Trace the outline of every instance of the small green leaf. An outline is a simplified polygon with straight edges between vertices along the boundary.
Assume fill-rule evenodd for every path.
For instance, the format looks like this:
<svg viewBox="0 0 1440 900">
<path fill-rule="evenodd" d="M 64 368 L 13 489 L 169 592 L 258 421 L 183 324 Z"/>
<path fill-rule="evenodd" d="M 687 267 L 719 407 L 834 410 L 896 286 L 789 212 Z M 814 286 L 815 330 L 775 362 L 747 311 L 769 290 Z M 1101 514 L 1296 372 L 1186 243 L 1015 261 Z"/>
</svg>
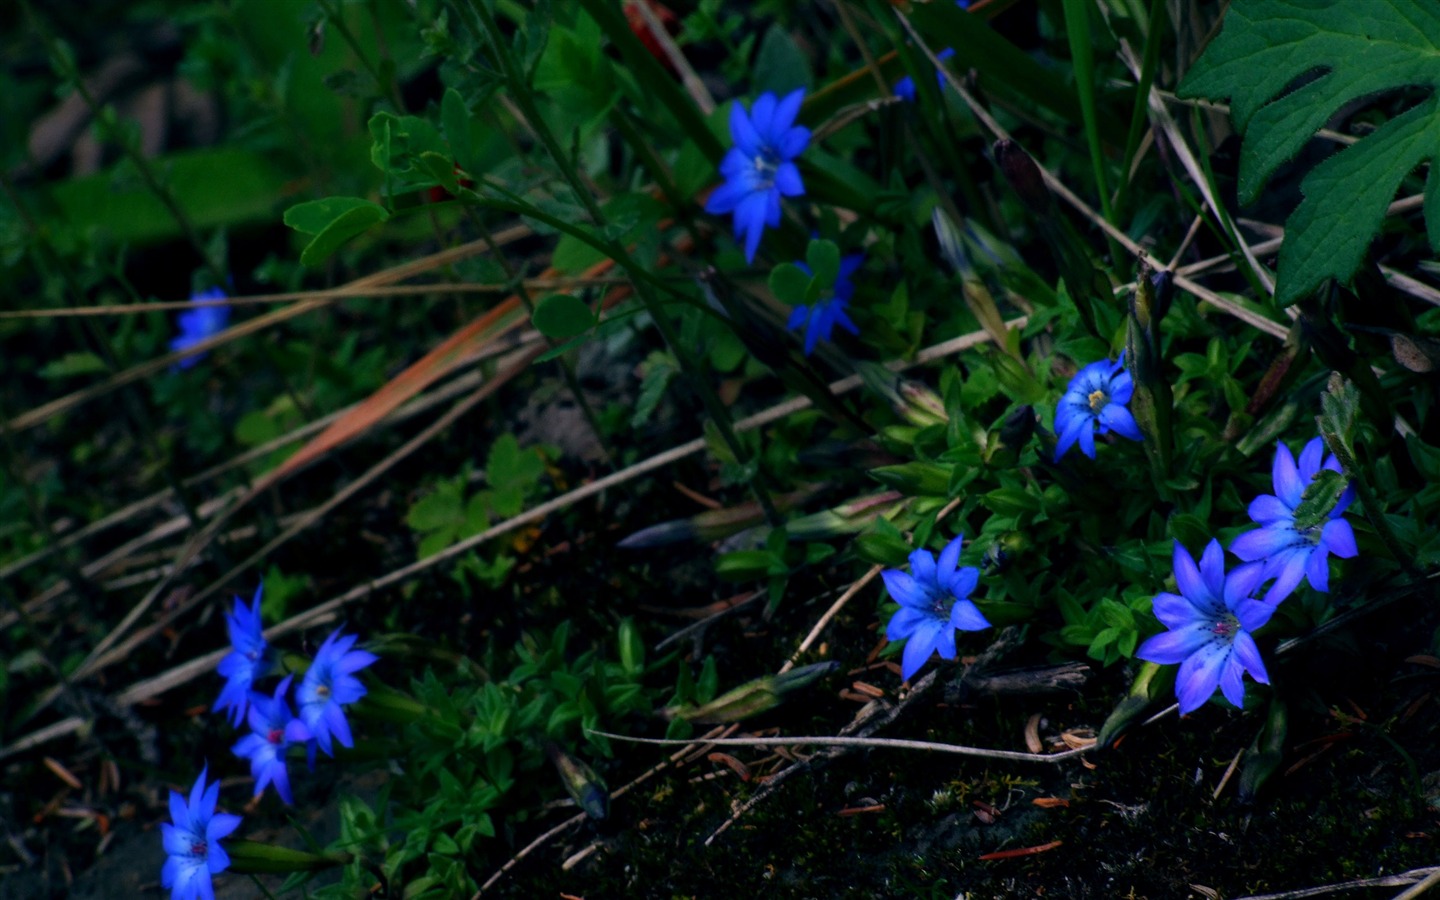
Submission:
<svg viewBox="0 0 1440 900">
<path fill-rule="evenodd" d="M 300 233 L 315 235 L 302 252 L 300 260 L 303 265 L 314 266 L 322 262 L 345 242 L 375 225 L 389 219 L 390 214 L 384 207 L 367 200 L 351 197 L 331 197 L 294 205 L 284 213 L 283 222 Z"/>
<path fill-rule="evenodd" d="M 562 340 L 584 333 L 596 324 L 597 320 L 595 315 L 585 303 L 572 295 L 556 293 L 545 296 L 537 303 L 532 319 L 535 328 L 548 337 Z"/>
<path fill-rule="evenodd" d="M 834 285 L 839 273 L 841 254 L 836 244 L 827 240 L 812 240 L 807 247 L 806 260 L 814 278 L 823 285 Z"/>
<path fill-rule="evenodd" d="M 431 151 L 425 151 L 416 158 L 415 164 L 417 169 L 433 178 L 443 188 L 452 195 L 458 194 L 461 189 L 454 171 L 456 163 L 447 156 Z"/>
<path fill-rule="evenodd" d="M 804 303 L 810 288 L 812 277 L 794 263 L 783 263 L 774 268 L 769 277 L 769 286 L 772 294 L 782 302 L 793 305 Z"/>
</svg>

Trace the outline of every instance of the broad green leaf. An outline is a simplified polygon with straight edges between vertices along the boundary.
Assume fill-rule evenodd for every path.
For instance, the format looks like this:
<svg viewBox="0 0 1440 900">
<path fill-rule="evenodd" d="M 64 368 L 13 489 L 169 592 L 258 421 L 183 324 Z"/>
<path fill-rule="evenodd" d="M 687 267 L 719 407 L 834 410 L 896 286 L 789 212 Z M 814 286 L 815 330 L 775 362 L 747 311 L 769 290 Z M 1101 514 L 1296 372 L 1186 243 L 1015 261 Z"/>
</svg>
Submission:
<svg viewBox="0 0 1440 900">
<path fill-rule="evenodd" d="M 1440 88 L 1440 5 L 1409 2 L 1384 3 L 1343 0 L 1236 0 L 1228 11 L 1222 31 L 1179 86 L 1181 97 L 1230 97 L 1233 120 L 1244 133 L 1238 196 L 1245 204 L 1255 199 L 1277 167 L 1294 156 L 1339 109 L 1363 97 L 1410 87 Z M 1440 105 L 1434 95 L 1316 167 L 1301 184 L 1305 199 L 1289 219 L 1277 275 L 1277 301 L 1287 306 L 1319 287 L 1328 277 L 1346 281 L 1355 273 L 1402 180 L 1423 161 L 1436 159 L 1440 143 Z M 1440 250 L 1440 189 L 1433 174 L 1426 188 L 1426 215 L 1432 245 Z M 1285 92 L 1304 76 L 1316 76 L 1296 90 Z"/>
<path fill-rule="evenodd" d="M 772 25 L 763 36 L 754 67 L 753 85 L 756 92 L 770 91 L 782 96 L 798 88 L 810 88 L 812 77 L 807 60 L 785 29 L 778 25 Z"/>
<path fill-rule="evenodd" d="M 790 263 L 783 263 L 773 269 L 768 279 L 771 292 L 779 301 L 792 305 L 805 302 L 812 278 L 797 265 Z"/>
<path fill-rule="evenodd" d="M 585 303 L 572 295 L 556 293 L 542 297 L 536 305 L 532 321 L 538 331 L 550 338 L 563 340 L 583 333 L 596 324 L 596 316 Z"/>
<path fill-rule="evenodd" d="M 331 197 L 299 204 L 288 209 L 282 218 L 285 224 L 301 233 L 315 235 L 303 251 L 300 260 L 304 265 L 311 266 L 320 263 L 346 241 L 366 230 L 373 225 L 387 220 L 390 214 L 384 207 L 364 199 L 352 197 Z"/>
</svg>

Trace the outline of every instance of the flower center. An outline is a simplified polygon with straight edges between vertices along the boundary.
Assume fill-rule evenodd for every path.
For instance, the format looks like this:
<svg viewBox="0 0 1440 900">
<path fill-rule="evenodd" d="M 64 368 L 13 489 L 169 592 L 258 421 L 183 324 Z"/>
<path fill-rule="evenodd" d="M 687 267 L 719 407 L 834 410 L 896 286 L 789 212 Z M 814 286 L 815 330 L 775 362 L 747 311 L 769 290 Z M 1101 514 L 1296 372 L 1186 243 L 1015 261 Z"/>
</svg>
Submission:
<svg viewBox="0 0 1440 900">
<path fill-rule="evenodd" d="M 1097 389 L 1088 395 L 1088 403 L 1092 412 L 1098 413 L 1108 403 L 1109 399 L 1108 394 L 1102 389 Z"/>
<path fill-rule="evenodd" d="M 208 848 L 206 843 L 202 841 L 192 843 L 191 848 L 191 855 L 201 857 L 205 857 L 207 854 Z"/>
<path fill-rule="evenodd" d="M 267 734 L 267 741 L 272 744 L 280 744 L 283 738 L 284 733 L 282 729 L 271 729 Z"/>
<path fill-rule="evenodd" d="M 1221 638 L 1232 639 L 1239 629 L 1239 625 L 1238 618 L 1232 614 L 1227 614 L 1220 620 L 1215 622 L 1211 630 L 1213 634 Z"/>
<path fill-rule="evenodd" d="M 331 694 L 331 689 L 329 685 L 321 684 L 315 688 L 317 696 L 323 699 L 329 698 Z"/>
<path fill-rule="evenodd" d="M 773 185 L 780 161 L 777 152 L 767 147 L 762 149 L 754 158 L 754 166 L 756 171 L 759 187 L 766 189 Z"/>
</svg>

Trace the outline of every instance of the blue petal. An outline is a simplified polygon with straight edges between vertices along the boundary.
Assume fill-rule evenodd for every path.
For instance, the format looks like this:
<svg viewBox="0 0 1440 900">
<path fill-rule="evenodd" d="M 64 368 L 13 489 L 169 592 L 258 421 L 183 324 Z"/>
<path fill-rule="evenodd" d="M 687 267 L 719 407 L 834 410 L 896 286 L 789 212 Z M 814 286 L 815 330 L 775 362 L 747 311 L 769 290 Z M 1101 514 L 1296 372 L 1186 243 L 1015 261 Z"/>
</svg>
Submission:
<svg viewBox="0 0 1440 900">
<path fill-rule="evenodd" d="M 912 635 L 922 622 L 933 617 L 929 612 L 908 606 L 902 606 L 891 618 L 886 629 L 886 638 L 894 643 L 905 639 Z"/>
<path fill-rule="evenodd" d="M 1179 663 L 1188 658 L 1209 641 L 1212 635 L 1207 627 L 1199 623 L 1194 623 L 1152 636 L 1140 645 L 1135 654 L 1140 659 L 1164 665 Z"/>
<path fill-rule="evenodd" d="M 965 598 L 956 602 L 951 610 L 950 623 L 956 629 L 967 631 L 975 631 L 990 627 L 990 624 L 974 603 Z"/>
<path fill-rule="evenodd" d="M 1176 689 L 1181 714 L 1187 714 L 1203 705 L 1214 694 L 1219 681 L 1220 671 L 1230 653 L 1229 645 L 1210 641 L 1181 663 L 1177 674 Z"/>
<path fill-rule="evenodd" d="M 743 234 L 745 238 L 745 254 L 747 263 L 753 262 L 764 228 L 766 204 L 766 193 L 753 193 L 740 201 L 735 211 L 735 231 L 737 235 Z"/>
<path fill-rule="evenodd" d="M 966 599 L 975 589 L 978 583 L 979 570 L 974 567 L 967 566 L 959 569 L 948 582 L 946 586 L 951 595 L 958 599 Z"/>
<path fill-rule="evenodd" d="M 1329 514 L 1331 519 L 1339 518 L 1352 503 L 1356 495 L 1354 484 L 1349 484 L 1339 498 Z"/>
<path fill-rule="evenodd" d="M 1354 558 L 1358 553 L 1358 548 L 1353 530 L 1349 522 L 1342 519 L 1333 519 L 1324 525 L 1321 534 L 1321 544 L 1337 557 L 1342 558 Z"/>
<path fill-rule="evenodd" d="M 1272 480 L 1276 495 L 1288 506 L 1292 509 L 1300 504 L 1305 485 L 1301 482 L 1291 451 L 1282 443 L 1277 443 L 1277 448 L 1272 467 Z"/>
<path fill-rule="evenodd" d="M 804 186 L 798 168 L 794 163 L 784 162 L 776 168 L 774 185 L 780 195 L 787 196 L 799 196 L 805 193 Z"/>
<path fill-rule="evenodd" d="M 787 322 L 786 329 L 792 331 L 797 329 L 806 324 L 810 316 L 810 308 L 805 305 L 801 305 L 794 308 Z"/>
<path fill-rule="evenodd" d="M 1231 543 L 1230 552 L 1246 562 L 1267 559 L 1294 545 L 1300 537 L 1288 523 L 1278 522 L 1237 536 Z"/>
<path fill-rule="evenodd" d="M 779 145 L 782 134 L 791 129 L 802 105 L 805 93 L 803 87 L 793 91 L 779 102 L 772 115 L 770 125 L 775 143 Z"/>
<path fill-rule="evenodd" d="M 1224 581 L 1222 592 L 1225 606 L 1231 610 L 1237 609 L 1241 601 L 1252 598 L 1264 579 L 1265 567 L 1263 563 L 1257 561 L 1243 564 L 1234 569 Z"/>
<path fill-rule="evenodd" d="M 1059 436 L 1054 461 L 1058 463 L 1059 459 L 1074 445 L 1081 434 L 1091 428 L 1091 423 L 1088 418 L 1077 416 L 1067 423 Z M 1057 421 L 1060 416 L 1057 410 Z M 1093 459 L 1093 450 L 1090 455 Z"/>
<path fill-rule="evenodd" d="M 1276 605 L 1289 596 L 1305 575 L 1305 565 L 1310 554 L 1309 550 L 1301 549 L 1287 550 L 1266 565 L 1269 574 L 1276 576 L 1276 580 L 1264 597 L 1264 603 Z"/>
<path fill-rule="evenodd" d="M 1088 457 L 1093 460 L 1096 456 L 1093 427 L 1089 427 L 1090 423 L 1087 421 L 1086 426 L 1080 430 L 1079 439 L 1079 445 L 1082 452 Z"/>
<path fill-rule="evenodd" d="M 1177 594 L 1162 592 L 1154 597 L 1152 604 L 1152 611 L 1157 619 L 1171 629 L 1181 628 L 1199 621 L 1207 621 L 1210 617 L 1187 599 Z"/>
<path fill-rule="evenodd" d="M 774 120 L 778 99 L 773 92 L 766 92 L 758 97 L 751 108 L 750 120 L 762 143 L 767 144 L 771 142 L 771 138 L 774 132 Z"/>
<path fill-rule="evenodd" d="M 1248 632 L 1256 631 L 1268 623 L 1276 608 L 1274 605 L 1258 600 L 1247 598 L 1239 601 L 1236 605 L 1234 611 L 1242 629 Z"/>
<path fill-rule="evenodd" d="M 1316 437 L 1307 443 L 1303 449 L 1298 464 L 1298 475 L 1302 483 L 1308 486 L 1320 469 L 1325 446 L 1322 438 Z"/>
<path fill-rule="evenodd" d="M 1112 402 L 1108 403 L 1100 412 L 1099 419 L 1102 425 L 1130 440 L 1143 441 L 1143 434 L 1129 410 L 1112 398 Z"/>
<path fill-rule="evenodd" d="M 747 187 L 736 181 L 727 181 L 714 190 L 710 195 L 704 207 L 705 211 L 712 214 L 721 214 L 731 212 L 735 209 L 737 205 L 751 193 Z"/>
<path fill-rule="evenodd" d="M 162 837 L 162 846 L 166 853 L 172 855 L 188 854 L 194 842 L 189 837 L 187 833 L 169 823 L 161 823 Z"/>
<path fill-rule="evenodd" d="M 1263 525 L 1268 525 L 1273 522 L 1284 522 L 1288 525 L 1293 525 L 1293 510 L 1287 506 L 1276 496 L 1267 494 L 1259 496 L 1249 504 L 1248 513 L 1252 520 Z"/>
<path fill-rule="evenodd" d="M 933 653 L 941 630 L 947 627 L 944 623 L 931 619 L 920 625 L 907 642 L 902 655 L 902 678 L 907 681 L 920 669 Z"/>
<path fill-rule="evenodd" d="M 1217 604 L 1218 598 L 1211 594 L 1192 557 L 1180 542 L 1176 541 L 1172 553 L 1172 564 L 1174 576 L 1180 593 L 1200 610 L 1206 612 Z"/>
<path fill-rule="evenodd" d="M 231 862 L 227 852 L 220 845 L 212 843 L 207 845 L 206 859 L 209 872 L 213 875 L 223 872 L 230 866 Z"/>
<path fill-rule="evenodd" d="M 937 583 L 948 585 L 955 576 L 963 540 L 963 535 L 959 535 L 947 544 L 940 553 L 938 560 L 936 573 Z"/>
<path fill-rule="evenodd" d="M 1118 404 L 1123 406 L 1131 400 L 1134 389 L 1133 378 L 1127 373 L 1122 373 L 1113 380 L 1107 391 L 1111 404 Z"/>
<path fill-rule="evenodd" d="M 1219 684 L 1222 693 L 1229 702 L 1238 708 L 1243 708 L 1244 697 L 1243 674 L 1243 668 L 1235 659 L 1232 652 L 1227 657 L 1221 668 Z"/>
<path fill-rule="evenodd" d="M 172 790 L 169 799 L 169 807 L 172 820 L 177 827 L 187 828 L 189 824 L 189 814 L 185 800 L 181 794 Z"/>
<path fill-rule="evenodd" d="M 952 660 L 957 657 L 956 632 L 953 627 L 942 627 L 938 632 L 938 637 L 936 643 L 936 651 L 942 658 Z"/>
<path fill-rule="evenodd" d="M 903 77 L 894 84 L 893 91 L 894 95 L 907 102 L 914 103 L 916 95 L 916 88 L 913 79 L 908 75 Z"/>
<path fill-rule="evenodd" d="M 935 558 L 930 551 L 923 549 L 915 549 L 909 556 L 909 561 L 912 573 L 917 583 L 927 590 L 932 590 L 937 584 L 937 570 Z"/>
<path fill-rule="evenodd" d="M 1321 592 L 1328 592 L 1329 554 L 1326 548 L 1322 545 L 1311 551 L 1305 564 L 1305 572 L 1306 578 L 1314 589 Z"/>
<path fill-rule="evenodd" d="M 1236 634 L 1232 648 L 1235 660 L 1259 683 L 1269 684 L 1268 674 L 1258 648 L 1249 633 L 1242 631 Z"/>
<path fill-rule="evenodd" d="M 731 135 L 737 149 L 747 156 L 752 158 L 759 154 L 761 139 L 754 125 L 752 125 L 751 118 L 740 102 L 736 101 L 731 107 L 730 116 L 730 127 Z M 759 101 L 755 107 L 759 108 Z"/>
<path fill-rule="evenodd" d="M 1220 598 L 1224 596 L 1226 585 L 1224 561 L 1224 552 L 1217 540 L 1212 538 L 1202 554 L 1199 566 L 1199 571 L 1207 593 L 1212 598 Z"/>
<path fill-rule="evenodd" d="M 787 130 L 780 139 L 777 148 L 781 160 L 792 160 L 799 156 L 807 147 L 812 135 L 811 130 L 801 125 Z"/>
</svg>

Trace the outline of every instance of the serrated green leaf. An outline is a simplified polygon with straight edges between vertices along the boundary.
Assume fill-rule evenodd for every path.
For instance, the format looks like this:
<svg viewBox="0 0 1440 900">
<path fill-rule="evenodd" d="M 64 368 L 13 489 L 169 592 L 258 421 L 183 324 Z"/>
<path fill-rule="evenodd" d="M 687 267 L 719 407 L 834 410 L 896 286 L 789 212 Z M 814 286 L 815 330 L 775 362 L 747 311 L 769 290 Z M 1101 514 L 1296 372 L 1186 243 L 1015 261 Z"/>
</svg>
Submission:
<svg viewBox="0 0 1440 900">
<path fill-rule="evenodd" d="M 1294 519 L 1296 531 L 1303 531 L 1325 521 L 1341 496 L 1348 487 L 1348 480 L 1339 472 L 1329 469 L 1322 469 L 1306 487 L 1303 494 L 1301 503 L 1295 508 Z"/>
<path fill-rule="evenodd" d="M 1360 98 L 1408 87 L 1440 88 L 1440 6 L 1417 3 L 1356 3 L 1351 0 L 1237 0 L 1228 11 L 1222 31 L 1177 89 L 1182 97 L 1230 97 L 1234 121 L 1245 134 L 1238 191 L 1242 202 L 1252 201 L 1279 165 L 1291 158 L 1341 107 Z M 1277 273 L 1277 300 L 1283 305 L 1294 303 L 1330 278 L 1346 280 L 1354 274 L 1402 179 L 1423 161 L 1435 159 L 1440 145 L 1440 104 L 1433 96 L 1317 166 L 1301 185 L 1306 198 L 1288 220 Z M 1440 222 L 1430 214 L 1437 203 L 1425 204 L 1432 243 L 1440 244 Z M 1322 68 L 1322 73 L 1298 89 L 1285 93 L 1297 80 Z M 1436 193 L 1427 186 L 1427 200 Z"/>
</svg>

